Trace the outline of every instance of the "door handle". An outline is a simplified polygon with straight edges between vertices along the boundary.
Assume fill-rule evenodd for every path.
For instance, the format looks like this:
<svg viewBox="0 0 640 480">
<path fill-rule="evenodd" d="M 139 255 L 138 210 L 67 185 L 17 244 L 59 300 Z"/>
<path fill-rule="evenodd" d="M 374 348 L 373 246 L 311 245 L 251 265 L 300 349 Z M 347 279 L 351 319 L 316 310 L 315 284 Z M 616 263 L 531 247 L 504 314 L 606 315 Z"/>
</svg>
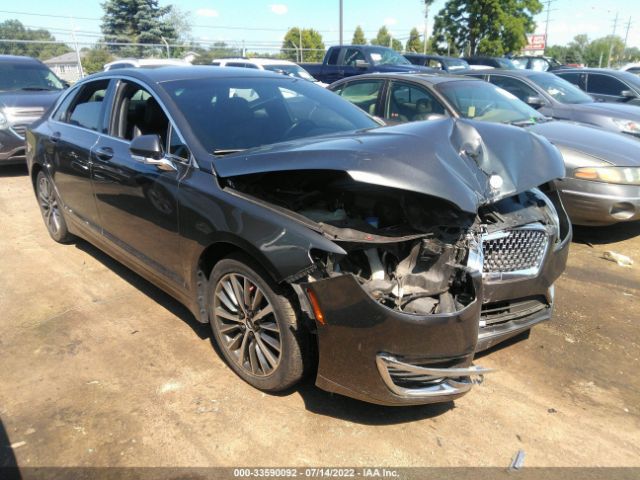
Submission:
<svg viewBox="0 0 640 480">
<path fill-rule="evenodd" d="M 49 139 L 52 143 L 56 143 L 60 140 L 61 136 L 60 132 L 54 132 L 49 138 Z"/>
<path fill-rule="evenodd" d="M 101 147 L 97 149 L 96 148 L 95 153 L 98 158 L 102 160 L 108 160 L 112 158 L 114 154 L 113 149 L 109 147 Z"/>
</svg>

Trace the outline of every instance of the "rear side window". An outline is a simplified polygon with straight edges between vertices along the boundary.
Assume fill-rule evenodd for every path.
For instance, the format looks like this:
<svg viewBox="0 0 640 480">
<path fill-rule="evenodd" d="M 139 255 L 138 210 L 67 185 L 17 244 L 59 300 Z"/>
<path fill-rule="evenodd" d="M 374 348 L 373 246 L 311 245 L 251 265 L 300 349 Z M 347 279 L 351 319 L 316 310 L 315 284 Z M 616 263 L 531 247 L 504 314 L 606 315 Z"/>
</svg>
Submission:
<svg viewBox="0 0 640 480">
<path fill-rule="evenodd" d="M 521 100 L 526 102 L 527 98 L 533 96 L 538 96 L 537 92 L 523 82 L 517 79 L 509 77 L 491 75 L 489 82 L 507 91 Z"/>
<path fill-rule="evenodd" d="M 626 85 L 620 81 L 608 75 L 594 74 L 589 74 L 588 79 L 588 92 L 598 94 L 616 96 L 621 96 L 621 92 L 627 89 Z"/>
<path fill-rule="evenodd" d="M 340 51 L 340 49 L 336 48 L 334 48 L 331 52 L 330 56 L 327 63 L 330 65 L 337 65 Z"/>
<path fill-rule="evenodd" d="M 54 115 L 54 119 L 62 122 L 96 131 L 100 128 L 103 110 L 103 103 L 109 83 L 108 79 L 88 83 L 80 88 L 77 94 L 68 96 Z"/>
<path fill-rule="evenodd" d="M 363 81 L 351 82 L 347 85 L 339 92 L 336 92 L 342 97 L 371 115 L 375 115 L 375 111 L 379 96 L 383 86 L 383 80 L 369 80 L 367 81 Z"/>
</svg>

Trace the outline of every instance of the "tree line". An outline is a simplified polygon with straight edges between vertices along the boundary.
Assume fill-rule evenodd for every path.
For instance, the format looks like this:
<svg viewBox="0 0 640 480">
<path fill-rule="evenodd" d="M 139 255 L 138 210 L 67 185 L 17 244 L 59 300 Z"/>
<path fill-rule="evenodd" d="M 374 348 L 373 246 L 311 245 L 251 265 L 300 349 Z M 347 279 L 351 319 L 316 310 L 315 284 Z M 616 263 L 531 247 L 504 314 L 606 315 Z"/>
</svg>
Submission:
<svg viewBox="0 0 640 480">
<path fill-rule="evenodd" d="M 104 0 L 101 29 L 102 36 L 93 47 L 84 49 L 83 66 L 88 73 L 101 70 L 103 65 L 117 57 L 167 56 L 164 44 L 180 44 L 180 47 L 171 47 L 169 53 L 173 57 L 178 57 L 190 50 L 198 54 L 196 63 L 210 63 L 212 58 L 244 54 L 250 56 L 258 54 L 231 47 L 221 41 L 205 47 L 190 38 L 191 22 L 189 15 L 173 5 L 160 6 L 157 0 Z M 521 51 L 527 42 L 526 35 L 535 31 L 534 16 L 543 10 L 540 0 L 447 0 L 442 8 L 434 17 L 434 27 L 425 47 L 428 52 L 457 56 L 479 54 L 500 56 Z M 606 66 L 610 53 L 613 63 L 640 60 L 640 49 L 626 48 L 620 37 L 608 36 L 592 40 L 585 35 L 578 35 L 568 45 L 552 45 L 545 53 L 565 63 L 574 63 L 592 66 Z M 0 42 L 0 53 L 22 55 L 45 59 L 71 51 L 67 44 L 55 43 L 55 37 L 45 29 L 29 29 L 16 20 L 6 20 L 0 24 L 0 38 L 44 42 L 40 43 L 24 43 Z M 286 32 L 278 55 L 269 55 L 296 61 L 318 62 L 323 60 L 325 46 L 322 35 L 316 29 L 293 27 Z M 398 51 L 421 52 L 425 50 L 424 37 L 416 28 L 411 29 L 404 42 L 392 36 L 386 26 L 380 27 L 375 37 L 368 40 L 362 28 L 357 25 L 351 40 L 351 44 L 362 45 L 368 44 L 388 46 Z M 425 8 L 429 8 L 434 0 L 423 0 Z"/>
</svg>

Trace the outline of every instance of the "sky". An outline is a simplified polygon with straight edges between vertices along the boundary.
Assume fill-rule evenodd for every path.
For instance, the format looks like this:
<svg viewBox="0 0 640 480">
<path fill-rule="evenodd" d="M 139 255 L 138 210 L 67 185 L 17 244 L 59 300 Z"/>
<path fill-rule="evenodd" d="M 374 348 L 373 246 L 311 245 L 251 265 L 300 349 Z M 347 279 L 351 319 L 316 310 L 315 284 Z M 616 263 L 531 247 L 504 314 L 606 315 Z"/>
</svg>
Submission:
<svg viewBox="0 0 640 480">
<path fill-rule="evenodd" d="M 161 5 L 176 4 L 180 10 L 189 14 L 193 27 L 191 37 L 207 42 L 224 41 L 234 46 L 245 46 L 252 50 L 276 50 L 288 28 L 294 26 L 319 29 L 327 46 L 339 43 L 338 23 L 339 0 L 182 0 L 178 1 L 160 0 Z M 552 0 L 550 15 L 549 44 L 567 44 L 576 34 L 585 33 L 592 39 L 612 34 L 615 15 L 619 13 L 616 33 L 624 38 L 628 21 L 632 17 L 627 45 L 640 47 L 640 0 L 607 0 L 606 4 L 601 0 Z M 0 20 L 17 19 L 27 26 L 48 28 L 58 40 L 71 41 L 70 31 L 75 28 L 76 37 L 82 48 L 100 37 L 101 0 L 31 0 L 23 4 L 0 0 Z M 423 1 L 419 0 L 344 0 L 344 43 L 350 42 L 356 24 L 362 26 L 368 39 L 373 38 L 381 25 L 386 25 L 393 35 L 404 42 L 411 28 L 418 27 L 421 32 L 424 25 Z M 446 0 L 437 0 L 430 9 L 429 32 L 431 29 L 433 16 L 442 8 Z M 544 33 L 546 16 L 544 12 L 536 17 L 538 33 Z"/>
</svg>

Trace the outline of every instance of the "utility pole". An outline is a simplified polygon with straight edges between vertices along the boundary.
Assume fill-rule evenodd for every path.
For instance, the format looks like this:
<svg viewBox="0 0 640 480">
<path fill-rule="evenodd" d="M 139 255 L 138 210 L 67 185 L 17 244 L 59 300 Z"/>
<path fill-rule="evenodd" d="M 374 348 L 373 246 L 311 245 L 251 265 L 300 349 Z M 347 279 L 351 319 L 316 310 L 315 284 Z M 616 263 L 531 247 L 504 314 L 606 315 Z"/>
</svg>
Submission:
<svg viewBox="0 0 640 480">
<path fill-rule="evenodd" d="M 168 43 L 164 37 L 162 36 L 160 36 L 161 40 L 162 40 L 166 47 L 167 57 L 169 60 L 170 56 L 170 47 Z"/>
<path fill-rule="evenodd" d="M 343 46 L 343 0 L 339 0 L 339 44 Z"/>
<path fill-rule="evenodd" d="M 614 44 L 617 27 L 618 21 L 618 12 L 616 12 L 615 20 L 614 21 L 613 28 L 612 37 L 610 41 L 610 47 L 607 60 L 607 68 L 610 68 L 611 64 L 611 58 L 613 51 Z"/>
<path fill-rule="evenodd" d="M 302 28 L 299 28 L 299 43 L 300 59 L 300 63 L 304 62 L 303 61 L 303 55 L 302 36 Z"/>
<path fill-rule="evenodd" d="M 623 55 L 626 50 L 628 39 L 628 37 L 632 21 L 632 19 L 630 16 L 629 19 L 627 23 L 625 36 L 624 41 Z"/>
<path fill-rule="evenodd" d="M 76 38 L 75 33 L 75 25 L 72 17 L 70 18 L 71 22 L 72 28 L 71 32 L 77 59 L 78 65 L 78 69 L 80 76 L 81 79 L 85 77 L 83 67 L 81 61 L 81 57 L 80 52 Z"/>
<path fill-rule="evenodd" d="M 423 52 L 426 56 L 427 51 L 428 29 L 428 18 L 429 2 L 427 1 L 422 0 L 420 1 L 424 1 L 425 14 L 424 29 L 424 39 Z"/>
<path fill-rule="evenodd" d="M 547 1 L 543 2 L 546 7 L 546 12 L 545 33 L 545 48 L 548 44 L 549 46 L 548 37 L 548 32 L 550 20 L 550 14 L 552 10 L 550 8 L 551 4 L 555 2 L 557 0 L 545 0 Z"/>
</svg>

